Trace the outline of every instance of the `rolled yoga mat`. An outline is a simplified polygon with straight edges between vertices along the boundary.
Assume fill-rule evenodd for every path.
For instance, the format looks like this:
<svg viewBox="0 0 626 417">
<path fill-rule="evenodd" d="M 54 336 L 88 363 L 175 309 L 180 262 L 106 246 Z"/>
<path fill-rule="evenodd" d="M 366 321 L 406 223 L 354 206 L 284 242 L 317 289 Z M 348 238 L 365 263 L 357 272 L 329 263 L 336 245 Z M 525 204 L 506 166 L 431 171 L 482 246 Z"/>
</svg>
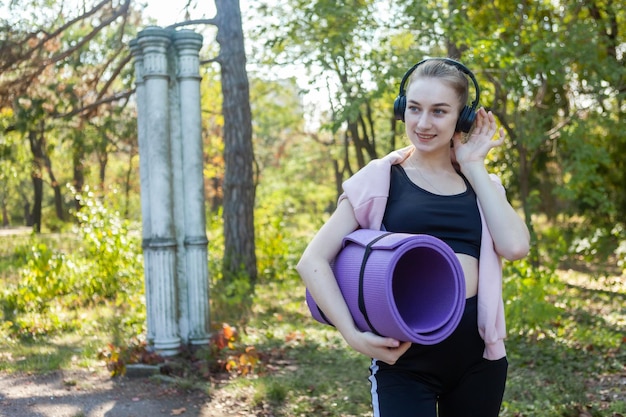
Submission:
<svg viewBox="0 0 626 417">
<path fill-rule="evenodd" d="M 339 286 L 357 327 L 363 331 L 369 331 L 384 336 L 426 345 L 436 344 L 446 339 L 458 325 L 465 307 L 465 281 L 460 262 L 450 247 L 439 239 L 429 235 L 398 233 L 365 229 L 358 229 L 344 238 L 343 247 L 334 261 L 332 267 Z M 326 318 L 307 290 L 306 301 L 312 316 L 319 322 L 332 325 Z"/>
</svg>

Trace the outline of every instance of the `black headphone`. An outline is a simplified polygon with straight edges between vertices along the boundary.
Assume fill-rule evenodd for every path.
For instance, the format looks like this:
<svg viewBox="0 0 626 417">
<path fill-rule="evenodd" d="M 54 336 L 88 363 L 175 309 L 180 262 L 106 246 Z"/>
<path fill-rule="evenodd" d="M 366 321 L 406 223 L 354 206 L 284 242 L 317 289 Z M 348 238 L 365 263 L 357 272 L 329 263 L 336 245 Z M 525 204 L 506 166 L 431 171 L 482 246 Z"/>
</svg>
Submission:
<svg viewBox="0 0 626 417">
<path fill-rule="evenodd" d="M 479 102 L 480 94 L 480 90 L 474 75 L 469 69 L 459 62 L 449 58 L 428 58 L 419 62 L 409 69 L 403 77 L 400 86 L 399 94 L 394 103 L 394 111 L 395 119 L 404 121 L 404 117 L 406 106 L 406 95 L 405 84 L 409 77 L 418 66 L 428 61 L 434 60 L 438 60 L 455 67 L 465 74 L 469 76 L 473 83 L 475 88 L 475 98 L 471 106 L 465 105 L 460 114 L 456 126 L 456 131 L 469 132 L 475 120 L 476 116 L 475 112 Z"/>
</svg>

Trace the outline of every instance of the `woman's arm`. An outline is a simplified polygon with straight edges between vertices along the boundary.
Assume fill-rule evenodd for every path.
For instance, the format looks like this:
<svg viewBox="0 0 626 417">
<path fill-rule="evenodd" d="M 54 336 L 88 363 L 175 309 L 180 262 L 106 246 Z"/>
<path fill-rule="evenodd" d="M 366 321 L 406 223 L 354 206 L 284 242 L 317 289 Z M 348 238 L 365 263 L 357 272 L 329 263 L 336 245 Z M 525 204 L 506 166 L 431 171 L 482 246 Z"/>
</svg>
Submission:
<svg viewBox="0 0 626 417">
<path fill-rule="evenodd" d="M 485 157 L 491 149 L 501 145 L 504 141 L 504 131 L 500 129 L 498 140 L 492 140 L 497 128 L 493 114 L 481 108 L 477 113 L 475 127 L 469 139 L 463 144 L 457 137 L 454 142 L 454 151 L 457 163 L 475 191 L 489 229 L 494 241 L 494 245 L 497 253 L 509 260 L 521 259 L 527 255 L 529 250 L 530 235 L 526 224 L 510 204 L 503 193 L 496 187 L 489 176 L 485 166 Z"/>
<path fill-rule="evenodd" d="M 401 343 L 397 339 L 381 337 L 369 332 L 361 332 L 356 327 L 349 310 L 340 290 L 330 264 L 340 251 L 344 237 L 359 227 L 351 204 L 346 198 L 339 203 L 337 209 L 316 235 L 306 248 L 297 266 L 297 270 L 316 303 L 341 334 L 350 346 L 361 353 L 388 363 L 393 364 L 410 346 L 409 342 Z"/>
</svg>

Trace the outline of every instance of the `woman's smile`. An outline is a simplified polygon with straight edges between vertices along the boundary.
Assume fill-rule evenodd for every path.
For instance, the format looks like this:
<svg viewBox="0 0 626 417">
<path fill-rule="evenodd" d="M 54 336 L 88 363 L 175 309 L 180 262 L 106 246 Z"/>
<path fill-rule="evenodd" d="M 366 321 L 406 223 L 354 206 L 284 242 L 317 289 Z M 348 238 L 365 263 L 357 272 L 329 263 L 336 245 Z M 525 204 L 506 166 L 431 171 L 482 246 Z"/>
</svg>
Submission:
<svg viewBox="0 0 626 417">
<path fill-rule="evenodd" d="M 416 132 L 417 137 L 421 140 L 424 141 L 429 141 L 433 139 L 436 135 L 434 134 L 428 134 L 424 133 Z"/>
</svg>

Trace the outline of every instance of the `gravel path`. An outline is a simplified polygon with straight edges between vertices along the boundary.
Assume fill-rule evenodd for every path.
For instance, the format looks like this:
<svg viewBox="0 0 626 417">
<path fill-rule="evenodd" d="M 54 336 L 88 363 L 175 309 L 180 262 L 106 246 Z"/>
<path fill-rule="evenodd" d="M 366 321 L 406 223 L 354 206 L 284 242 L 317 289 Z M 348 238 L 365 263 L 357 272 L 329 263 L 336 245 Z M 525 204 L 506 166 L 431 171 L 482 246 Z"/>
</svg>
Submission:
<svg viewBox="0 0 626 417">
<path fill-rule="evenodd" d="M 169 383 L 161 382 L 152 378 L 126 378 L 112 379 L 105 373 L 79 372 L 57 372 L 45 375 L 14 375 L 0 374 L 0 416 L 5 417 L 151 417 L 179 415 L 183 416 L 206 417 L 219 416 L 211 410 L 217 406 L 208 395 L 197 391 L 184 391 Z"/>
</svg>

